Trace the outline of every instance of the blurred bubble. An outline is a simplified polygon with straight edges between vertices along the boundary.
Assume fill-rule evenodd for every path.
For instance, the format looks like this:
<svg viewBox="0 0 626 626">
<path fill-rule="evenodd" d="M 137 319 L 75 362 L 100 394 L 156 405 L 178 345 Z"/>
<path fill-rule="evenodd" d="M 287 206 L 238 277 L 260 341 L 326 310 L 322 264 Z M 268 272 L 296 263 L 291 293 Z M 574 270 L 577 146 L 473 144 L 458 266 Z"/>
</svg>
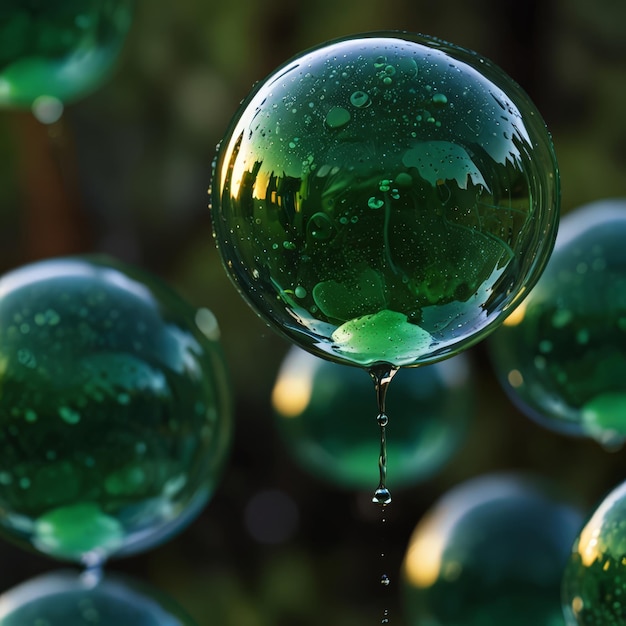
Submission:
<svg viewBox="0 0 626 626">
<path fill-rule="evenodd" d="M 52 123 L 47 119 L 63 113 L 59 106 L 94 91 L 107 78 L 117 60 L 131 24 L 135 0 L 94 0 L 87 4 L 80 0 L 58 0 L 42 3 L 35 0 L 3 0 L 0 27 L 0 107 L 32 107 L 35 114 L 43 123 Z M 49 98 L 44 102 L 39 101 L 41 97 Z"/>
<path fill-rule="evenodd" d="M 365 371 L 321 359 L 295 346 L 287 354 L 282 364 L 272 392 L 272 400 L 277 426 L 286 447 L 296 462 L 314 475 L 344 487 L 369 489 L 378 478 L 377 461 L 380 449 L 379 428 L 371 409 L 374 398 L 371 379 Z M 397 486 L 413 484 L 433 475 L 450 459 L 464 439 L 474 408 L 474 392 L 469 360 L 465 354 L 432 365 L 400 370 L 394 377 L 393 392 L 388 395 L 387 464 L 390 483 Z"/>
<path fill-rule="evenodd" d="M 406 614 L 410 625 L 423 626 L 564 626 L 560 598 L 561 577 L 573 540 L 581 525 L 582 515 L 559 494 L 545 483 L 527 477 L 505 474 L 486 476 L 469 480 L 446 493 L 425 515 L 416 527 L 408 546 L 403 566 L 403 586 Z"/>
<path fill-rule="evenodd" d="M 90 571 L 80 575 L 70 571 L 57 571 L 40 576 L 19 585 L 0 596 L 0 626 L 195 626 L 194 622 L 169 598 L 152 588 L 126 577 L 108 574 L 102 578 L 94 577 Z"/>
<path fill-rule="evenodd" d="M 10 539 L 55 557 L 95 565 L 110 556 L 133 553 L 164 541 L 194 518 L 212 495 L 229 449 L 232 426 L 230 392 L 220 345 L 202 332 L 195 323 L 197 312 L 157 278 L 106 257 L 68 257 L 34 263 L 12 271 L 0 278 L 0 509 L 0 531 Z"/>
<path fill-rule="evenodd" d="M 505 389 L 525 413 L 545 426 L 558 431 L 590 437 L 609 448 L 621 445 L 626 435 L 626 282 L 626 199 L 613 199 L 584 205 L 563 218 L 553 254 L 541 279 L 523 303 L 488 340 L 494 366 Z"/>
</svg>

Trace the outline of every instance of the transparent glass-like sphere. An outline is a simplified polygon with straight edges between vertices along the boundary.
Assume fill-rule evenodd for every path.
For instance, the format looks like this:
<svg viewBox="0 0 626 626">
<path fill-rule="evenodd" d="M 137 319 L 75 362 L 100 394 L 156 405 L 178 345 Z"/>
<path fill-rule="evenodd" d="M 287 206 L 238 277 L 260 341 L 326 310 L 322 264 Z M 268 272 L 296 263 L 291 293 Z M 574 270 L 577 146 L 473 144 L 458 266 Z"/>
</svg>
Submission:
<svg viewBox="0 0 626 626">
<path fill-rule="evenodd" d="M 536 287 L 522 304 L 488 340 L 495 368 L 505 389 L 525 413 L 542 424 L 555 430 L 591 437 L 606 446 L 620 445 L 626 437 L 626 231 L 626 199 L 595 202 L 577 209 L 563 218 L 552 257 Z"/>
<path fill-rule="evenodd" d="M 363 371 L 321 359 L 295 346 L 287 354 L 282 364 L 273 390 L 272 399 L 278 430 L 288 450 L 302 467 L 314 475 L 345 488 L 370 488 L 378 478 L 379 471 L 375 461 L 379 453 L 380 441 L 373 436 L 376 425 L 373 418 L 363 419 L 370 412 L 373 395 L 371 378 Z M 463 441 L 475 408 L 473 379 L 467 355 L 461 354 L 441 362 L 399 372 L 394 376 L 394 393 L 387 398 L 387 410 L 393 417 L 393 427 L 386 436 L 387 466 L 395 486 L 411 485 L 430 477 L 447 463 Z"/>
<path fill-rule="evenodd" d="M 420 520 L 410 540 L 403 566 L 403 591 L 407 624 L 413 626 L 565 626 L 560 597 L 562 573 L 583 517 L 551 484 L 519 475 L 495 474 L 472 479 L 448 491 Z"/>
<path fill-rule="evenodd" d="M 151 588 L 127 577 L 116 575 L 108 575 L 96 580 L 89 572 L 81 575 L 68 571 L 57 571 L 40 576 L 19 585 L 0 595 L 0 626 L 110 626 L 196 626 L 194 622 L 171 599 Z"/>
<path fill-rule="evenodd" d="M 111 555 L 121 555 L 143 550 L 167 539 L 197 515 L 213 492 L 228 451 L 232 425 L 231 404 L 223 359 L 207 310 L 196 311 L 161 281 L 113 260 L 97 257 L 69 257 L 35 263 L 13 271 L 0 278 L 0 532 L 6 537 L 57 558 L 97 564 Z"/>
<path fill-rule="evenodd" d="M 626 523 L 626 482 L 612 491 L 603 501 L 584 526 L 573 546 L 563 579 L 563 606 L 568 626 L 626 626 Z"/>
<path fill-rule="evenodd" d="M 256 86 L 237 113 L 218 151 L 212 186 L 212 214 L 215 236 L 229 275 L 255 310 L 280 332 L 305 349 L 338 362 L 367 367 L 383 363 L 398 366 L 418 365 L 450 355 L 479 340 L 514 308 L 537 279 L 551 251 L 558 218 L 558 174 L 552 144 L 539 112 L 517 84 L 492 63 L 472 52 L 435 39 L 408 33 L 384 32 L 358 35 L 325 44 L 293 58 Z"/>
<path fill-rule="evenodd" d="M 38 97 L 54 98 L 62 102 L 67 102 L 87 94 L 99 86 L 109 73 L 117 59 L 130 27 L 135 0 L 45 0 L 3 0 L 0 8 L 0 107 L 30 107 Z"/>
</svg>

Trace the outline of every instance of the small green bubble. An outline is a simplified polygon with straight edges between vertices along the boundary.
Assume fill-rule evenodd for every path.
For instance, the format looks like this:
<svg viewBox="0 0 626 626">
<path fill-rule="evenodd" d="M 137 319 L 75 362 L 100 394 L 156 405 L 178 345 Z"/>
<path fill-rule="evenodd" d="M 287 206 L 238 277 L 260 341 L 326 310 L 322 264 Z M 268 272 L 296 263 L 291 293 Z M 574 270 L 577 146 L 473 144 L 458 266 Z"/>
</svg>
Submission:
<svg viewBox="0 0 626 626">
<path fill-rule="evenodd" d="M 307 290 L 303 287 L 298 285 L 295 289 L 294 294 L 295 292 L 296 297 L 301 299 L 306 297 L 307 294 Z"/>
<path fill-rule="evenodd" d="M 289 250 L 295 250 L 297 246 L 293 243 L 293 242 L 285 240 L 287 241 L 283 241 L 283 245 L 284 249 Z"/>
<path fill-rule="evenodd" d="M 432 100 L 433 104 L 439 105 L 443 105 L 447 104 L 448 100 L 445 94 L 441 93 L 437 93 L 433 95 Z"/>
<path fill-rule="evenodd" d="M 350 101 L 352 105 L 358 108 L 364 108 L 370 105 L 371 101 L 369 96 L 366 92 L 362 91 L 354 91 L 350 98 Z"/>
<path fill-rule="evenodd" d="M 327 113 L 325 122 L 328 127 L 333 128 L 339 128 L 345 125 L 350 121 L 351 117 L 350 112 L 346 109 L 342 107 L 333 107 Z"/>
<path fill-rule="evenodd" d="M 384 201 L 381 199 L 373 196 L 369 198 L 368 203 L 368 207 L 372 209 L 380 209 L 383 205 L 384 207 Z"/>
</svg>

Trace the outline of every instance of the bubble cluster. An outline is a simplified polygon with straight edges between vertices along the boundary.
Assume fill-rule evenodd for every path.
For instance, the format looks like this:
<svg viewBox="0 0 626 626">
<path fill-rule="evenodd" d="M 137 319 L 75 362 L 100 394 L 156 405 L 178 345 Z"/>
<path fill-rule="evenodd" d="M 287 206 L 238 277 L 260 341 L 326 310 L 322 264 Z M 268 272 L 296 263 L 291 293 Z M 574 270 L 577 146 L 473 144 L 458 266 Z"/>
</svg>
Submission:
<svg viewBox="0 0 626 626">
<path fill-rule="evenodd" d="M 207 321 L 162 282 L 113 260 L 97 257 L 69 257 L 34 263 L 10 272 L 0 279 L 0 510 L 0 532 L 7 537 L 58 558 L 97 564 L 110 555 L 128 554 L 162 542 L 198 514 L 212 493 L 229 447 L 232 420 L 228 387 L 219 344 L 200 330 L 195 317 Z"/>
<path fill-rule="evenodd" d="M 424 36 L 391 32 L 359 35 L 325 44 L 293 58 L 256 86 L 237 113 L 218 151 L 212 185 L 212 215 L 216 239 L 228 272 L 254 309 L 279 331 L 304 348 L 334 361 L 366 367 L 385 362 L 394 366 L 418 365 L 453 354 L 481 338 L 510 312 L 537 279 L 551 251 L 558 217 L 558 175 L 551 141 L 538 111 L 518 86 L 493 64 L 472 52 Z"/>
<path fill-rule="evenodd" d="M 626 262 L 626 200 L 604 200 L 580 207 L 563 218 L 552 257 L 537 285 L 522 304 L 488 340 L 495 367 L 505 389 L 527 414 L 549 428 L 592 438 L 609 447 L 620 445 L 626 437 Z"/>
</svg>

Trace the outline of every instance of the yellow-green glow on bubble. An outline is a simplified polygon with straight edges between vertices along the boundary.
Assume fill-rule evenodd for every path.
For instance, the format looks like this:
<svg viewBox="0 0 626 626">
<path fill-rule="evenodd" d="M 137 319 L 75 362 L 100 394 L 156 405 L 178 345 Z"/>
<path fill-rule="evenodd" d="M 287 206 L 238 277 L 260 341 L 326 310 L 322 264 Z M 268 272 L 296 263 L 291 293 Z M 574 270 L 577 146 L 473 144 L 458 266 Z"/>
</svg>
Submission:
<svg viewBox="0 0 626 626">
<path fill-rule="evenodd" d="M 524 318 L 527 306 L 527 301 L 525 300 L 504 320 L 503 325 L 508 326 L 516 326 L 522 322 Z"/>
<path fill-rule="evenodd" d="M 292 350 L 281 366 L 271 396 L 273 408 L 278 416 L 289 419 L 300 416 L 308 407 L 312 398 L 315 372 L 319 365 L 318 359 L 303 351 L 296 351 Z"/>
<path fill-rule="evenodd" d="M 403 566 L 408 583 L 419 588 L 426 588 L 436 583 L 441 573 L 443 552 L 446 544 L 447 528 L 442 527 L 440 515 L 432 513 L 425 516 L 420 524 L 419 531 L 415 532 L 414 539 L 410 542 Z M 450 520 L 446 526 L 451 526 Z"/>
</svg>

